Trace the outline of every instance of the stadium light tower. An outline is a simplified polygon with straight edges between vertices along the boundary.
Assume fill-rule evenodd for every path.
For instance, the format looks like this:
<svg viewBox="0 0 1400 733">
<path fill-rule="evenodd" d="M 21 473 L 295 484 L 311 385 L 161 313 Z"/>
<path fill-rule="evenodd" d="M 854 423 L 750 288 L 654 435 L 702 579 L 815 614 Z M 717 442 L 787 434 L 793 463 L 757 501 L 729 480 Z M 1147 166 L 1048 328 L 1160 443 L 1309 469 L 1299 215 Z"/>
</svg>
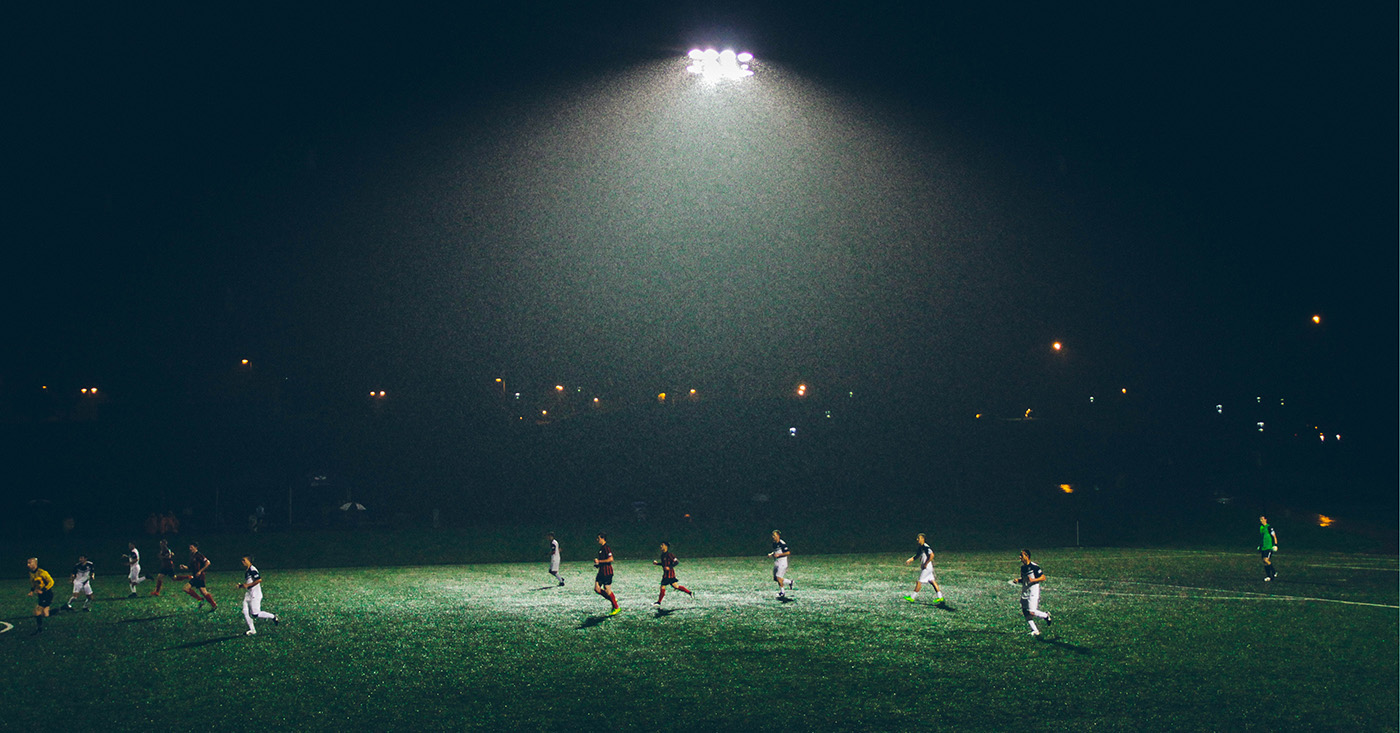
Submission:
<svg viewBox="0 0 1400 733">
<path fill-rule="evenodd" d="M 754 75 L 750 65 L 754 56 L 749 52 L 736 53 L 730 49 L 720 51 L 710 48 L 702 50 L 697 48 L 690 51 L 688 55 L 692 62 L 686 69 L 690 72 L 709 80 L 738 79 Z"/>
</svg>

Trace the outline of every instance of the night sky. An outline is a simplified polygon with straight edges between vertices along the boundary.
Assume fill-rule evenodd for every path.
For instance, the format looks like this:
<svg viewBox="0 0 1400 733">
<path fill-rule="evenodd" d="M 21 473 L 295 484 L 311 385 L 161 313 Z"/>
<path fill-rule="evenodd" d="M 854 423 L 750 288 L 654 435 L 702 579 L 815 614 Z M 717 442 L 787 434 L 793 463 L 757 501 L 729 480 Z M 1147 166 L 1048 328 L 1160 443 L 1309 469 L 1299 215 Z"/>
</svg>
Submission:
<svg viewBox="0 0 1400 733">
<path fill-rule="evenodd" d="M 516 385 L 586 384 L 623 394 L 682 387 L 749 395 L 784 389 L 796 381 L 892 393 L 910 389 L 976 399 L 1044 388 L 1085 395 L 1122 385 L 1204 405 L 1254 394 L 1299 396 L 1337 420 L 1394 431 L 1397 401 L 1396 8 L 1387 5 L 1340 12 L 1320 5 L 1090 7 L 1074 4 L 847 4 L 838 10 L 772 3 L 625 8 L 549 3 L 487 13 L 437 9 L 133 7 L 28 11 L 8 23 L 5 344 L 0 373 L 8 388 L 95 383 L 127 398 L 250 358 L 262 369 L 338 389 L 482 384 L 504 374 Z M 685 73 L 685 51 L 706 44 L 755 53 L 756 75 L 716 86 Z"/>
</svg>

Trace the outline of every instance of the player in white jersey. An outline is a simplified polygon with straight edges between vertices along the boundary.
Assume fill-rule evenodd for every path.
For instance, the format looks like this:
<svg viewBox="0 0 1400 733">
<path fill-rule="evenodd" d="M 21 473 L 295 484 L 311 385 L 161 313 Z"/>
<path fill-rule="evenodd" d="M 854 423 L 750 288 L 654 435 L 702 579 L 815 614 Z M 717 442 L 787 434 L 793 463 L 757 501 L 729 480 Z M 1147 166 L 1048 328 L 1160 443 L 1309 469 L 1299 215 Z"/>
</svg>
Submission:
<svg viewBox="0 0 1400 733">
<path fill-rule="evenodd" d="M 128 553 L 123 556 L 129 566 L 128 580 L 130 591 L 128 598 L 133 598 L 137 596 L 136 588 L 139 583 L 143 582 L 147 579 L 141 575 L 140 554 L 134 543 L 128 542 Z"/>
<path fill-rule="evenodd" d="M 937 603 L 943 603 L 944 599 L 935 577 L 933 568 L 934 552 L 927 543 L 923 533 L 918 533 L 917 538 L 917 545 L 915 555 L 905 561 L 906 566 L 917 559 L 920 563 L 920 573 L 911 595 L 904 597 L 909 602 L 917 602 L 922 585 L 927 583 L 934 589 L 936 596 L 932 602 Z"/>
<path fill-rule="evenodd" d="M 245 570 L 245 581 L 237 584 L 238 588 L 245 590 L 242 608 L 243 615 L 249 629 L 244 633 L 249 636 L 257 634 L 253 618 L 270 619 L 276 625 L 280 623 L 280 618 L 274 614 L 260 610 L 263 594 L 261 586 L 262 580 L 259 572 L 252 562 L 250 557 L 244 555 L 241 559 Z"/>
<path fill-rule="evenodd" d="M 773 551 L 766 556 L 774 558 L 773 577 L 778 586 L 777 598 L 782 599 L 786 598 L 784 590 L 796 588 L 794 582 L 786 577 L 788 565 L 788 558 L 791 554 L 787 545 L 782 539 L 779 530 L 773 530 L 771 534 Z"/>
<path fill-rule="evenodd" d="M 87 559 L 85 555 L 80 555 L 71 575 L 73 586 L 72 596 L 64 607 L 65 611 L 73 611 L 72 602 L 81 596 L 85 598 L 83 606 L 83 611 L 89 611 L 93 598 L 93 592 L 91 586 L 91 580 L 95 578 L 94 567 L 93 563 Z"/>
<path fill-rule="evenodd" d="M 1020 597 L 1022 611 L 1030 629 L 1030 635 L 1039 637 L 1041 633 L 1035 624 L 1035 619 L 1044 619 L 1047 628 L 1053 623 L 1050 614 L 1038 609 L 1041 585 L 1046 577 L 1039 565 L 1031 561 L 1030 553 L 1023 549 L 1020 553 L 1019 559 L 1021 564 L 1019 577 L 1009 580 L 1012 585 L 1019 584 L 1022 588 Z"/>
<path fill-rule="evenodd" d="M 559 575 L 561 559 L 559 544 L 554 534 L 551 532 L 546 534 L 549 544 L 549 572 L 558 582 L 558 586 L 564 586 L 566 581 Z"/>
</svg>

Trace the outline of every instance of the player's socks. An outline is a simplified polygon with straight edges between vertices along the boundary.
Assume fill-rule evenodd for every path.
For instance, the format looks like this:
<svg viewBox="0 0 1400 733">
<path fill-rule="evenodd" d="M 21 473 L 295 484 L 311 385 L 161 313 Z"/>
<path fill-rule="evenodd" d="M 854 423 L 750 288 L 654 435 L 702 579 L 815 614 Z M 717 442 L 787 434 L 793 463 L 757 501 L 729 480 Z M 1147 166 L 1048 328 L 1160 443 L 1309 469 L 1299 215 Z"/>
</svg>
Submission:
<svg viewBox="0 0 1400 733">
<path fill-rule="evenodd" d="M 612 604 L 614 609 L 618 609 L 618 603 L 614 593 L 608 592 L 605 596 Z"/>
<path fill-rule="evenodd" d="M 1038 635 L 1040 632 L 1036 625 L 1033 621 L 1028 620 L 1027 622 L 1030 629 L 1030 633 Z"/>
<path fill-rule="evenodd" d="M 678 584 L 675 587 L 679 590 L 689 595 L 694 595 L 692 591 L 685 587 Z"/>
<path fill-rule="evenodd" d="M 664 598 L 666 593 L 666 589 L 663 585 L 660 590 L 660 594 L 656 603 L 658 606 Z"/>
</svg>

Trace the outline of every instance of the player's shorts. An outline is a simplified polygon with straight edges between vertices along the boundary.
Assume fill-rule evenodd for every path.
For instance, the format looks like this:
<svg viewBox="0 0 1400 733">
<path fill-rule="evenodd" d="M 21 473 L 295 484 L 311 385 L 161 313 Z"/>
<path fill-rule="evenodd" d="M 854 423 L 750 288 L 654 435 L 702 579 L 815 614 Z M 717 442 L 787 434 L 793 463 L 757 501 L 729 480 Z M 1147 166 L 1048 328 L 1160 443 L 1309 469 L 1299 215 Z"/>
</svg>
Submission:
<svg viewBox="0 0 1400 733">
<path fill-rule="evenodd" d="M 47 608 L 51 606 L 54 597 L 52 589 L 51 589 L 40 592 L 36 597 L 36 605 L 40 607 Z"/>
<path fill-rule="evenodd" d="M 600 570 L 595 577 L 595 582 L 600 585 L 607 586 L 612 584 L 613 580 L 614 574 L 610 572 L 606 573 Z"/>
<path fill-rule="evenodd" d="M 935 583 L 936 581 L 932 564 L 928 565 L 928 566 L 921 568 L 920 574 L 918 580 L 919 583 L 928 584 Z"/>
<path fill-rule="evenodd" d="M 552 556 L 550 560 L 550 564 L 549 568 L 551 573 L 557 574 L 560 569 L 560 558 L 557 556 Z"/>
<path fill-rule="evenodd" d="M 788 566 L 788 561 L 786 557 L 775 560 L 773 571 L 773 576 L 775 579 L 780 578 L 785 576 Z"/>
<path fill-rule="evenodd" d="M 136 582 L 140 577 L 140 571 L 141 569 L 139 564 L 135 564 L 130 566 L 128 578 L 132 583 Z"/>
<path fill-rule="evenodd" d="M 91 595 L 93 594 L 89 580 L 85 580 L 83 581 L 75 581 L 73 584 L 73 595 Z"/>
<path fill-rule="evenodd" d="M 1274 550 L 1261 550 L 1260 553 L 1261 558 L 1266 560 L 1271 559 L 1272 554 Z"/>
<path fill-rule="evenodd" d="M 673 577 L 665 577 L 660 580 L 660 585 L 665 586 L 670 585 L 674 586 L 678 582 L 677 578 Z"/>
<path fill-rule="evenodd" d="M 205 588 L 206 584 L 205 577 L 202 575 L 194 575 L 186 582 L 194 588 Z"/>
<path fill-rule="evenodd" d="M 176 570 L 173 565 L 171 566 L 161 568 L 158 574 L 168 577 L 173 579 L 176 574 Z"/>
<path fill-rule="evenodd" d="M 1040 593 L 1040 589 L 1039 584 L 1032 584 L 1023 587 L 1021 595 L 1021 606 L 1024 614 L 1029 614 L 1034 611 L 1038 610 L 1038 605 Z"/>
</svg>

